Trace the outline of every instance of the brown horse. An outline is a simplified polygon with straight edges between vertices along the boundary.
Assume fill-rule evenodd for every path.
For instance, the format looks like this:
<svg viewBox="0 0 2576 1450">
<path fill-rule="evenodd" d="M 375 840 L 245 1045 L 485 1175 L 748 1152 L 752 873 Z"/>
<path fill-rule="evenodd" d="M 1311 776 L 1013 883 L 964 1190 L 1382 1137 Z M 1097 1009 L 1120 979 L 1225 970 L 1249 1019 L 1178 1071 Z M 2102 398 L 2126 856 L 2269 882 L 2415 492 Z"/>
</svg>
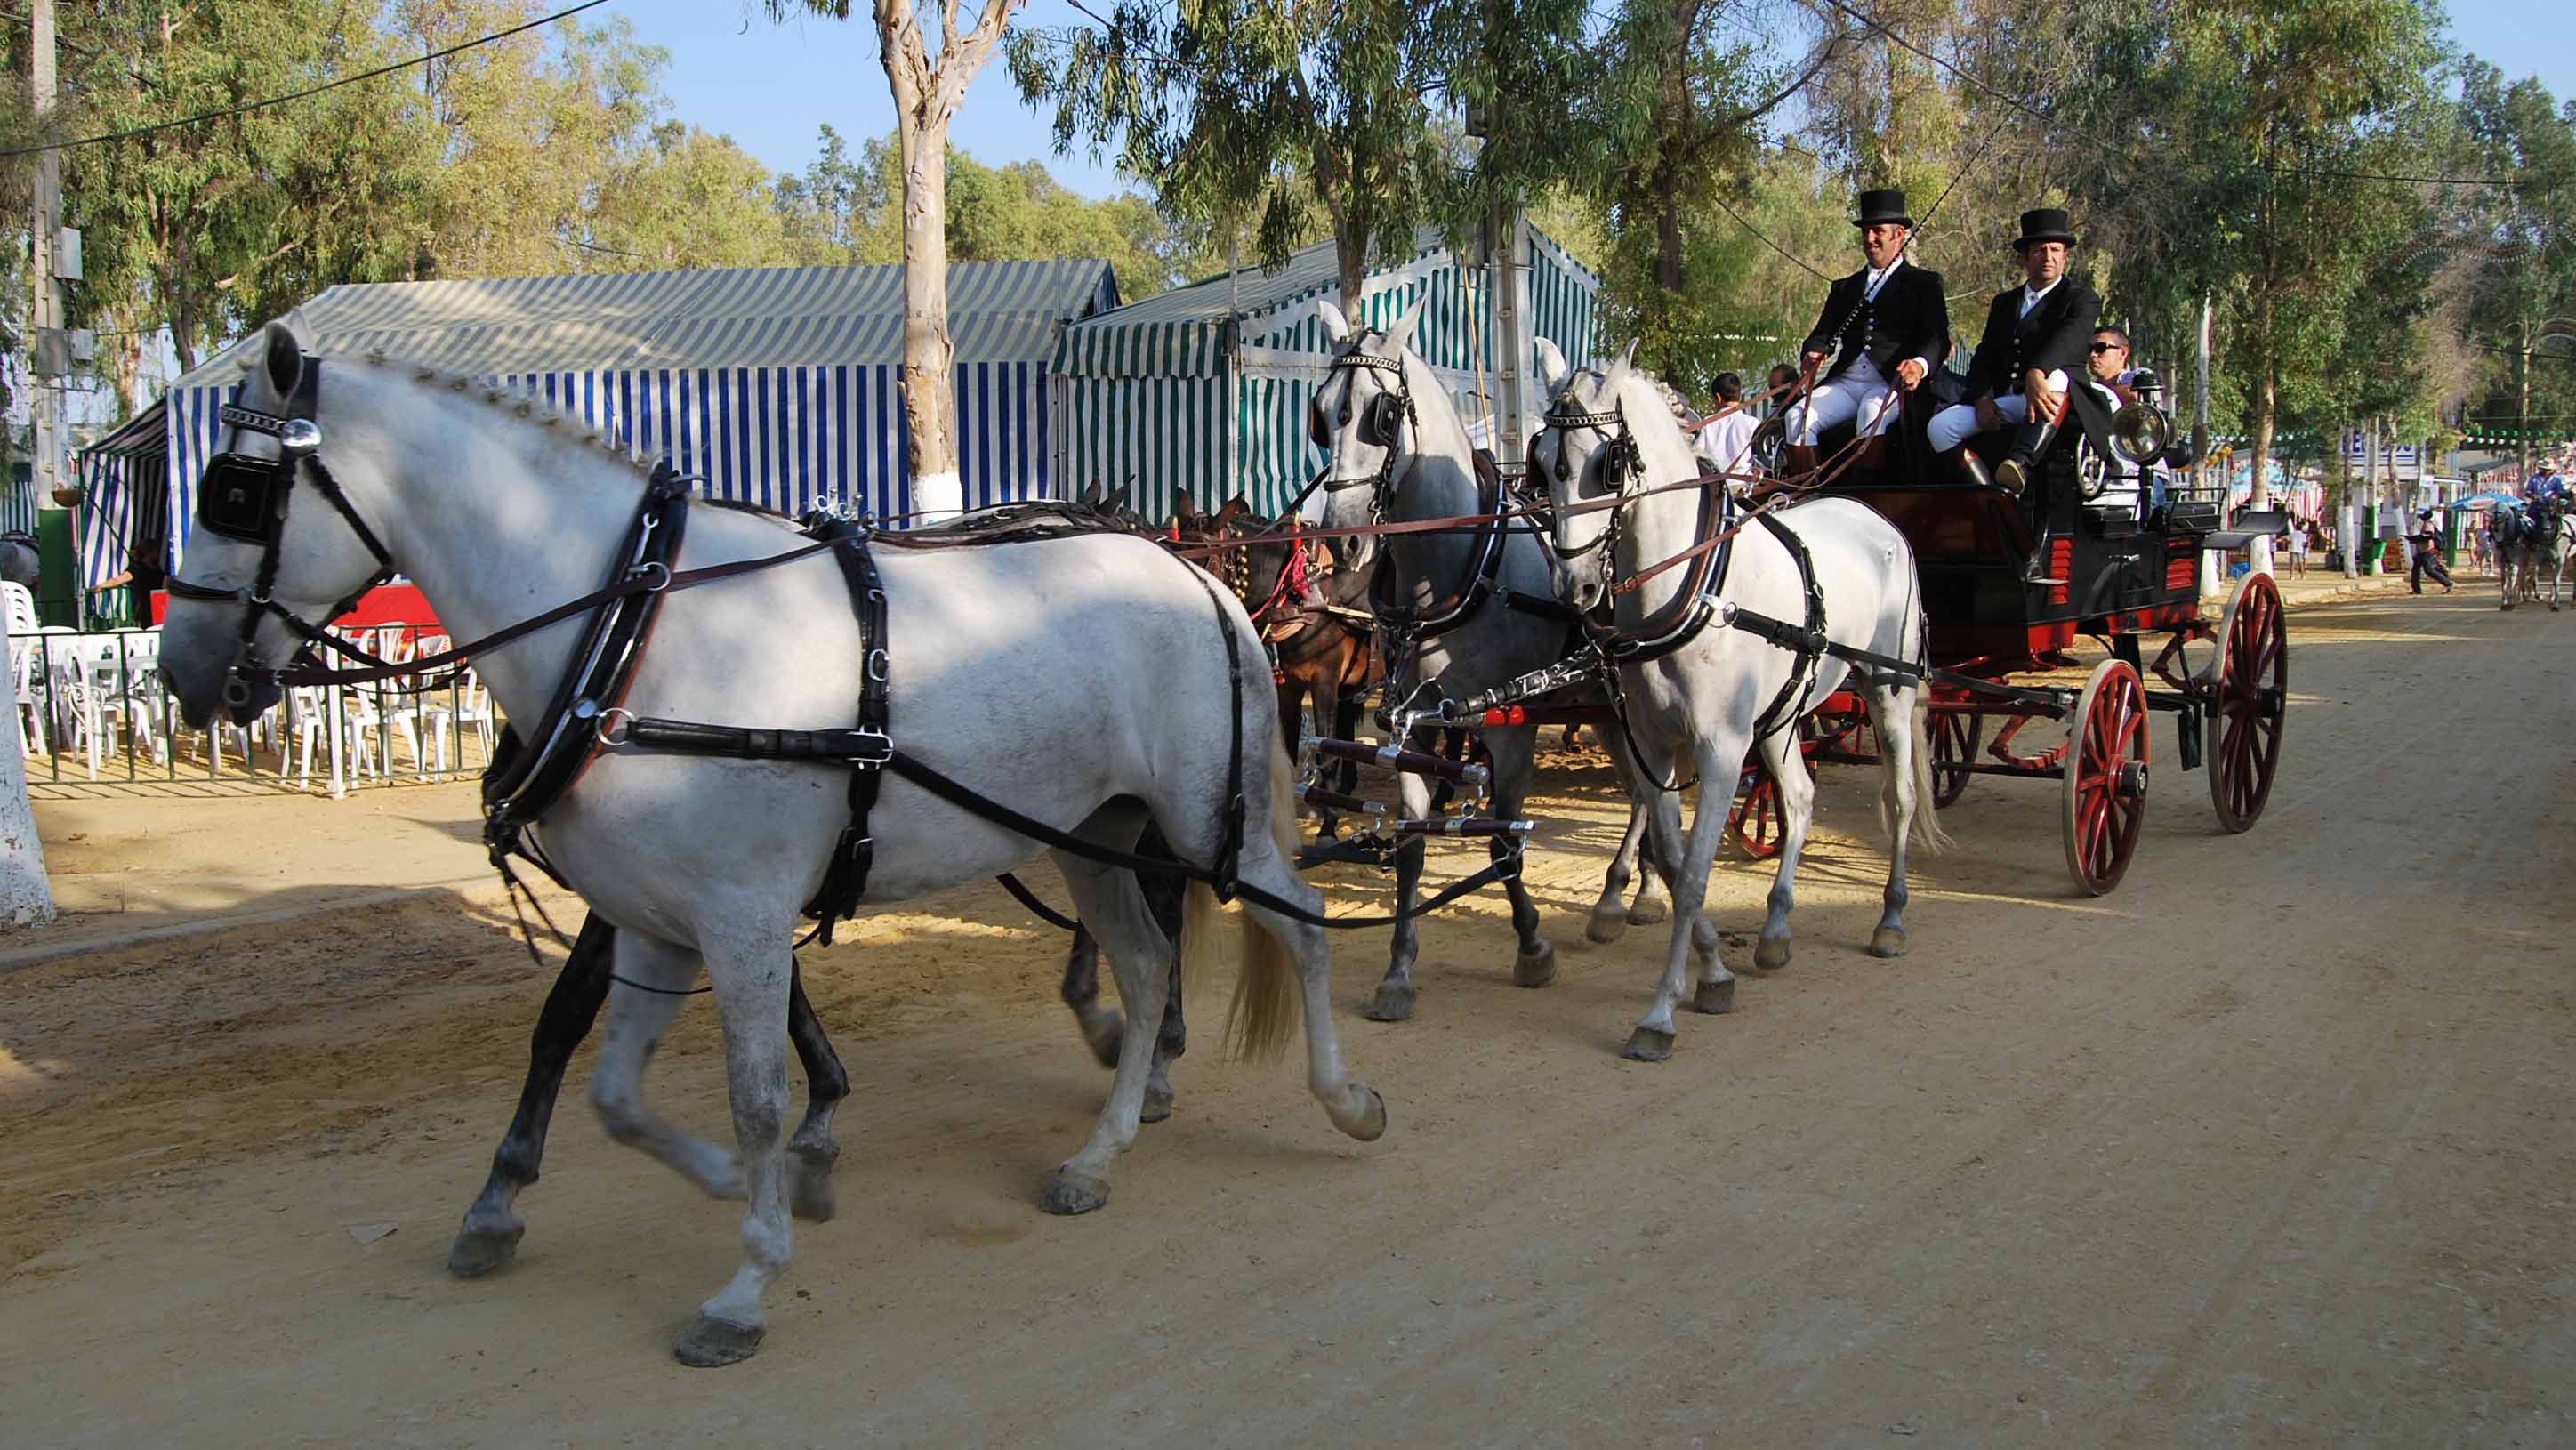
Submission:
<svg viewBox="0 0 2576 1450">
<path fill-rule="evenodd" d="M 1307 703 L 1312 700 L 1315 719 L 1341 739 L 1354 739 L 1366 695 L 1383 681 L 1367 597 L 1367 571 L 1347 568 L 1324 571 L 1309 554 L 1310 542 L 1296 538 L 1294 518 L 1265 521 L 1252 514 L 1240 495 L 1214 514 L 1184 514 L 1176 524 L 1183 544 L 1244 540 L 1201 561 L 1239 595 L 1272 652 L 1283 735 L 1293 749 L 1303 738 Z M 1344 761 L 1336 785 L 1346 794 L 1356 788 L 1357 767 Z M 1339 833 L 1336 814 L 1318 810 L 1322 837 L 1330 839 Z"/>
</svg>

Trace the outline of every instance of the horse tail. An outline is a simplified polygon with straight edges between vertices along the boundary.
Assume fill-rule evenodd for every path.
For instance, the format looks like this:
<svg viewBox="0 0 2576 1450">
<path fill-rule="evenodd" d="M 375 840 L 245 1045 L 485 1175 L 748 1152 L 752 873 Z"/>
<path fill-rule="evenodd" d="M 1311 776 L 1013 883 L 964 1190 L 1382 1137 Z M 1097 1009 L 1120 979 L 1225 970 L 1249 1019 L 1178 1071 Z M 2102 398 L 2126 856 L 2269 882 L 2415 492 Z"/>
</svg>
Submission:
<svg viewBox="0 0 2576 1450">
<path fill-rule="evenodd" d="M 1910 721 L 1912 769 L 1916 807 L 1914 814 L 1914 841 L 1926 854 L 1937 854 L 1954 846 L 1956 842 L 1938 824 L 1939 810 L 1936 804 L 1929 724 L 1931 699 L 1928 686 L 1917 693 Z"/>
<path fill-rule="evenodd" d="M 1263 922 L 1244 912 L 1241 916 L 1241 966 L 1227 1021 L 1228 1050 L 1238 1059 L 1262 1062 L 1277 1060 L 1283 1054 L 1301 1019 L 1302 979 L 1287 944 Z M 1293 867 L 1298 847 L 1294 768 L 1283 745 L 1273 742 L 1270 775 L 1270 826 L 1280 862 Z M 1207 905 L 1216 904 L 1210 891 Z"/>
</svg>

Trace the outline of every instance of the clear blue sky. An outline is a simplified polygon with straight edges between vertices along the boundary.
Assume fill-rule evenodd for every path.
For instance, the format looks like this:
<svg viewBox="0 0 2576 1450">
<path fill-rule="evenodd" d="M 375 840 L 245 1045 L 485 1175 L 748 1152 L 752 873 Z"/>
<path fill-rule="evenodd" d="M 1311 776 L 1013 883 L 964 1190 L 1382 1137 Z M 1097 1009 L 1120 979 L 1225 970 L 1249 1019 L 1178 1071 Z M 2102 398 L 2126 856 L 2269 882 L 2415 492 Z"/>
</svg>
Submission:
<svg viewBox="0 0 2576 1450">
<path fill-rule="evenodd" d="M 799 171 L 816 152 L 817 127 L 828 122 L 854 140 L 885 134 L 893 127 L 893 112 L 864 3 L 851 21 L 797 20 L 775 25 L 745 0 L 615 0 L 601 11 L 623 14 L 643 39 L 672 53 L 664 87 L 679 118 L 732 137 L 773 170 Z M 2536 74 L 2562 101 L 2576 94 L 2576 7 L 2567 0 L 2452 0 L 2451 31 L 2462 47 L 2498 65 L 2511 79 Z M 1086 194 L 1103 197 L 1123 188 L 1113 169 L 1053 155 L 1046 119 L 1024 106 L 998 62 L 979 77 L 956 123 L 954 142 L 987 165 L 1033 158 L 1044 161 L 1061 182 Z M 1070 24 L 1079 18 L 1063 0 L 1033 0 L 1016 18 L 1022 26 Z"/>
<path fill-rule="evenodd" d="M 663 85 L 678 118 L 731 137 L 774 171 L 799 171 L 816 155 L 818 128 L 827 122 L 855 142 L 893 130 L 893 109 L 866 3 L 854 4 L 852 20 L 792 20 L 778 25 L 743 0 L 616 0 L 590 15 L 622 14 L 642 39 L 672 54 Z M 1049 114 L 1043 117 L 1023 105 L 998 56 L 978 78 L 955 124 L 952 142 L 986 164 L 1040 158 L 1063 184 L 1097 198 L 1124 189 L 1113 168 L 1053 155 Z M 1014 17 L 1022 26 L 1059 26 L 1079 18 L 1062 0 L 1036 0 Z"/>
</svg>

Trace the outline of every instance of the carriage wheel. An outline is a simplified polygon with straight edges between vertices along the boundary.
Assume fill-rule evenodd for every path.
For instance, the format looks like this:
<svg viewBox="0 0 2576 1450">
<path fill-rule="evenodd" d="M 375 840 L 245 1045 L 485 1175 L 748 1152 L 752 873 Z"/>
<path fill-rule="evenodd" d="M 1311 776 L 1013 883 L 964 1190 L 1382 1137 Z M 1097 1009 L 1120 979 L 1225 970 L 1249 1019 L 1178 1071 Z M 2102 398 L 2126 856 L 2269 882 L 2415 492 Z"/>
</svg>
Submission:
<svg viewBox="0 0 2576 1450">
<path fill-rule="evenodd" d="M 1934 711 L 1929 722 L 1934 807 L 1944 809 L 1960 798 L 1972 777 L 1969 771 L 1982 740 L 1982 714 Z"/>
<path fill-rule="evenodd" d="M 2070 875 L 2090 894 L 2101 895 L 2115 888 L 2126 870 L 2142 824 L 2147 783 L 2148 713 L 2140 675 L 2130 664 L 2114 658 L 2098 665 L 2083 690 L 2069 725 L 2069 744 L 2062 776 L 2064 846 Z"/>
<path fill-rule="evenodd" d="M 1745 791 L 1734 803 L 1727 820 L 1726 831 L 1729 838 L 1753 860 L 1767 860 L 1778 856 L 1784 845 L 1777 784 L 1767 771 L 1756 766 Z"/>
<path fill-rule="evenodd" d="M 2227 832 L 2249 830 L 2265 808 L 2280 754 L 2286 699 L 2286 621 L 2276 585 L 2268 575 L 2250 574 L 2239 582 L 2225 611 L 2218 635 L 2219 657 L 2208 677 L 2213 687 L 2205 724 L 2209 787 L 2217 818 Z"/>
</svg>

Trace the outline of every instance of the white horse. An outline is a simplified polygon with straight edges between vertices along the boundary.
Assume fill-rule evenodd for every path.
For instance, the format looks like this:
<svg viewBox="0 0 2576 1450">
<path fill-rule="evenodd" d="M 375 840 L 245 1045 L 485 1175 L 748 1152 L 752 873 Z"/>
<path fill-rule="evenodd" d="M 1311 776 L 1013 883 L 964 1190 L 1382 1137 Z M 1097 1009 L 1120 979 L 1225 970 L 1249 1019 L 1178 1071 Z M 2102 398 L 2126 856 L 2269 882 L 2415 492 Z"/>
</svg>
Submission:
<svg viewBox="0 0 2576 1450">
<path fill-rule="evenodd" d="M 794 729 L 849 729 L 869 643 L 890 655 L 892 737 L 903 754 L 1090 843 L 1130 851 L 1150 818 L 1182 859 L 1207 864 L 1220 854 L 1232 742 L 1245 750 L 1240 880 L 1310 912 L 1321 902 L 1292 869 L 1294 801 L 1267 680 L 1235 681 L 1227 648 L 1257 666 L 1262 649 L 1241 608 L 1151 541 L 1098 535 L 943 551 L 876 550 L 889 612 L 885 639 L 864 642 L 840 568 L 822 553 L 666 598 L 624 705 L 640 716 Z M 824 1101 L 784 1140 L 791 933 L 848 819 L 845 766 L 604 750 L 541 822 L 542 846 L 565 878 L 615 927 L 615 986 L 591 1095 L 611 1135 L 663 1160 L 711 1195 L 747 1197 L 741 1269 L 694 1316 L 674 1349 L 685 1364 L 725 1364 L 750 1355 L 764 1332 L 763 1294 L 790 1261 L 792 1199 L 836 1154 Z M 512 395 L 378 360 L 328 370 L 313 415 L 323 441 L 285 496 L 293 506 L 276 528 L 274 601 L 304 621 L 321 621 L 379 568 L 354 521 L 361 520 L 459 639 L 478 638 L 588 592 L 606 573 L 645 489 L 637 467 Z M 1337 1128 L 1364 1141 L 1384 1132 L 1384 1101 L 1345 1072 L 1330 1012 L 1324 932 L 1281 913 L 1252 906 L 1243 925 L 1237 1046 L 1256 1055 L 1283 1046 L 1302 995 L 1310 1087 Z M 1039 854 L 1032 841 L 889 774 L 874 812 L 869 905 L 890 904 L 1006 870 Z M 647 1058 L 704 970 L 721 1016 L 738 1157 L 663 1121 L 641 1096 Z M 1131 874 L 1056 852 L 1081 917 L 1104 944 L 1132 1020 L 1159 1019 L 1170 952 Z M 246 602 L 174 600 L 161 665 L 190 722 L 226 711 L 245 722 L 276 699 L 273 683 L 228 700 Z M 1113 1160 L 1136 1136 L 1155 1033 L 1125 1033 L 1113 1088 L 1089 1139 L 1054 1177 L 1043 1206 L 1067 1214 L 1100 1206 Z M 575 618 L 477 654 L 474 664 L 513 721 L 540 722 L 583 626 Z M 794 548 L 799 537 L 775 517 L 704 507 L 691 510 L 680 568 L 758 559 Z M 289 329 L 273 323 L 247 357 L 242 407 L 280 415 L 308 364 Z M 199 529 L 188 554 L 192 590 L 250 590 L 264 549 Z M 1204 961 L 1222 918 L 1210 891 L 1190 891 L 1184 960 Z M 252 662 L 284 660 L 297 643 L 284 623 L 264 616 Z M 274 459 L 278 441 L 236 426 L 232 451 Z M 351 513 L 337 516 L 323 490 L 334 477 Z"/>
<path fill-rule="evenodd" d="M 2527 542 L 2527 566 L 2533 573 L 2533 592 L 2536 597 L 2538 580 L 2545 576 L 2549 585 L 2549 607 L 2554 612 L 2560 611 L 2565 575 L 2571 556 L 2576 556 L 2576 515 L 2562 508 L 2539 512 L 2535 519 L 2536 526 Z"/>
<path fill-rule="evenodd" d="M 1788 965 L 1793 883 L 1810 821 L 1814 792 L 1797 736 L 1801 708 L 1785 708 L 1756 741 L 1757 720 L 1778 700 L 1819 702 L 1855 673 L 1871 708 L 1884 774 L 1879 807 L 1891 840 L 1891 869 L 1869 952 L 1882 958 L 1903 955 L 1906 844 L 1918 828 L 1927 851 L 1948 845 L 1931 812 L 1930 753 L 1920 679 L 1888 668 L 1855 670 L 1837 655 L 1820 655 L 1804 687 L 1793 682 L 1800 656 L 1753 633 L 1729 626 L 1714 611 L 1705 626 L 1658 659 L 1619 665 L 1627 720 L 1642 771 L 1695 773 L 1698 796 L 1686 849 L 1671 889 L 1677 919 L 1696 918 L 1747 748 L 1757 744 L 1778 792 L 1785 830 L 1779 864 L 1753 963 L 1763 969 Z M 1612 368 L 1573 373 L 1550 346 L 1540 349 L 1552 407 L 1531 464 L 1548 480 L 1559 596 L 1584 611 L 1610 601 L 1618 627 L 1633 635 L 1651 620 L 1659 627 L 1692 571 L 1666 568 L 1627 593 L 1612 588 L 1702 543 L 1703 491 L 1657 487 L 1689 482 L 1702 472 L 1651 380 L 1632 369 L 1633 347 Z M 1779 521 L 1805 542 L 1824 601 L 1825 635 L 1837 644 L 1920 666 L 1928 649 L 1915 562 L 1905 538 L 1875 511 L 1852 499 L 1821 498 L 1784 510 Z M 1767 527 L 1745 526 L 1701 589 L 1724 603 L 1802 628 L 1808 619 L 1806 590 L 1794 554 Z M 1654 1002 L 1624 1048 L 1627 1057 L 1655 1062 L 1669 1056 L 1675 1041 L 1673 1007 L 1684 995 L 1695 942 L 1677 928 Z M 1699 954 L 1698 1011 L 1724 1010 L 1734 980 L 1712 949 Z"/>
<path fill-rule="evenodd" d="M 1448 699 L 1464 699 L 1567 657 L 1571 619 L 1548 592 L 1548 563 L 1537 532 L 1517 522 L 1496 543 L 1491 589 L 1473 594 L 1486 541 L 1473 526 L 1443 532 L 1388 535 L 1378 547 L 1375 604 L 1387 652 L 1387 700 L 1394 706 L 1426 682 Z M 1386 332 L 1356 333 L 1339 309 L 1325 301 L 1318 312 L 1339 349 L 1332 376 L 1314 397 L 1315 434 L 1332 452 L 1323 524 L 1329 528 L 1477 516 L 1504 502 L 1481 496 L 1466 426 L 1430 366 L 1408 347 L 1422 303 Z M 1661 921 L 1668 909 L 1657 872 L 1648 875 L 1631 909 L 1621 905 L 1651 812 L 1615 731 L 1603 740 L 1635 804 L 1586 931 L 1596 941 L 1616 940 L 1627 924 Z M 1532 783 L 1538 726 L 1482 728 L 1479 734 L 1492 760 L 1491 790 L 1497 816 L 1516 817 Z M 1554 977 L 1554 947 L 1538 930 L 1538 912 L 1517 877 L 1506 882 L 1518 944 L 1513 981 L 1524 987 L 1546 986 Z M 1408 917 L 1393 928 L 1389 967 L 1366 1014 L 1377 1021 L 1409 1016 L 1417 995 L 1409 973 L 1419 951 L 1414 923 Z M 1415 899 L 1424 853 L 1417 837 L 1397 858 L 1397 909 L 1409 912 Z M 1389 626 L 1389 613 L 1438 615 L 1451 603 L 1455 624 L 1423 638 Z M 1404 775 L 1399 786 L 1408 817 L 1429 812 L 1432 788 L 1421 776 Z M 1715 951 L 1715 925 L 1697 920 L 1693 927 Z M 1662 800 L 1677 845 L 1678 806 Z"/>
</svg>

